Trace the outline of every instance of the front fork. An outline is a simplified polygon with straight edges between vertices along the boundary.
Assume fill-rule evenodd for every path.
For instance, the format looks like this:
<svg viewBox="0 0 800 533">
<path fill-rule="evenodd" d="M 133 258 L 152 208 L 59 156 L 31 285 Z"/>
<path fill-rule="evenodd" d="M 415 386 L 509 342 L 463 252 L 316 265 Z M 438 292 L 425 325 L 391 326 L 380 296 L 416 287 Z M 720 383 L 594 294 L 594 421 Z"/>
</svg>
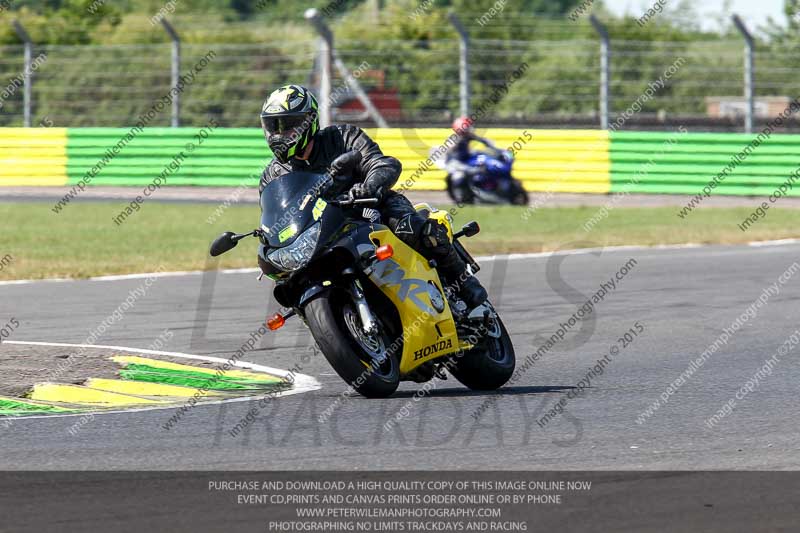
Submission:
<svg viewBox="0 0 800 533">
<path fill-rule="evenodd" d="M 457 253 L 470 269 L 470 273 L 473 275 L 480 271 L 480 267 L 474 259 L 459 241 L 458 239 L 454 239 L 452 244 L 455 249 Z"/>
<path fill-rule="evenodd" d="M 378 323 L 367 302 L 362 288 L 358 279 L 353 276 L 349 279 L 349 284 L 347 288 L 356 306 L 356 310 L 360 318 L 362 329 L 367 335 L 374 335 L 379 332 Z"/>
</svg>

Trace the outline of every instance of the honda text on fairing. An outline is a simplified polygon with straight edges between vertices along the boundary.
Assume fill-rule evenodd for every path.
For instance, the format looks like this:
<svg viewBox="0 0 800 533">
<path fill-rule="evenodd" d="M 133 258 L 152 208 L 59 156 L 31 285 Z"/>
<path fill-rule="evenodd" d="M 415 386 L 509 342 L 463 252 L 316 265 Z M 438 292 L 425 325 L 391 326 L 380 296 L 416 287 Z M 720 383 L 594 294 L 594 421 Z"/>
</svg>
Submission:
<svg viewBox="0 0 800 533">
<path fill-rule="evenodd" d="M 494 307 L 487 301 L 469 312 L 456 287 L 443 285 L 434 261 L 425 259 L 379 222 L 379 214 L 369 206 L 377 204 L 378 198 L 353 199 L 341 193 L 351 186 L 349 174 L 362 157 L 354 150 L 334 160 L 329 173 L 292 172 L 287 178 L 270 182 L 261 196 L 261 227 L 247 234 L 224 233 L 211 246 L 212 257 L 232 249 L 243 238 L 256 235 L 260 240 L 258 259 L 262 272 L 276 282 L 274 293 L 278 302 L 290 311 L 268 319 L 270 329 L 279 329 L 291 315 L 300 315 L 324 355 L 339 376 L 361 394 L 370 398 L 391 396 L 402 380 L 425 382 L 436 376 L 446 380 L 445 369 L 470 389 L 493 390 L 507 383 L 515 368 L 515 353 L 510 337 Z M 480 268 L 457 239 L 477 234 L 479 227 L 472 221 L 454 235 L 450 215 L 424 204 L 415 209 L 447 225 L 449 236 L 467 265 L 470 276 Z"/>
<path fill-rule="evenodd" d="M 474 203 L 528 205 L 528 195 L 520 181 L 512 177 L 511 171 L 514 159 L 511 151 L 501 150 L 495 155 L 482 152 L 471 152 L 465 163 L 473 171 L 456 174 L 448 173 L 446 180 L 448 195 L 457 203 L 469 204 Z"/>
</svg>

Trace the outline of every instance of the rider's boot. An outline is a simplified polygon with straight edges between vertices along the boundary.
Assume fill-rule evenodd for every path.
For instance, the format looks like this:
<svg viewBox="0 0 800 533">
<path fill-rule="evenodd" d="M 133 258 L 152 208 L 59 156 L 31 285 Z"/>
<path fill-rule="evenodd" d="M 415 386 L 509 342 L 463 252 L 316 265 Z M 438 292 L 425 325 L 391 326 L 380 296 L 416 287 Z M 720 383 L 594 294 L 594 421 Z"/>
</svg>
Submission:
<svg viewBox="0 0 800 533">
<path fill-rule="evenodd" d="M 423 231 L 423 237 L 426 241 L 432 257 L 437 263 L 437 270 L 441 273 L 448 283 L 447 289 L 454 290 L 466 304 L 469 312 L 489 299 L 487 292 L 478 280 L 468 272 L 466 264 L 458 254 L 455 248 L 448 238 L 446 227 L 434 220 L 428 219 Z"/>
</svg>

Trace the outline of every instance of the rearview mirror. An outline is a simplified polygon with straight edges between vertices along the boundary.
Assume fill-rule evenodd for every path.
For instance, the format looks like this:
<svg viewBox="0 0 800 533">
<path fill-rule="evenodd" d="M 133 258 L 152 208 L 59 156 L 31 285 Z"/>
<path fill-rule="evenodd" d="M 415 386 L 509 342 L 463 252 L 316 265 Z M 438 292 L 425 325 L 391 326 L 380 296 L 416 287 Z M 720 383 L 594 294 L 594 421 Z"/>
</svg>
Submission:
<svg viewBox="0 0 800 533">
<path fill-rule="evenodd" d="M 212 244 L 210 250 L 210 254 L 212 257 L 216 257 L 234 248 L 238 244 L 238 240 L 234 240 L 235 233 L 231 232 L 225 232 L 216 239 Z"/>
<path fill-rule="evenodd" d="M 461 230 L 453 235 L 453 238 L 456 239 L 463 237 L 472 237 L 480 232 L 480 228 L 478 222 L 472 221 L 464 225 Z"/>
</svg>

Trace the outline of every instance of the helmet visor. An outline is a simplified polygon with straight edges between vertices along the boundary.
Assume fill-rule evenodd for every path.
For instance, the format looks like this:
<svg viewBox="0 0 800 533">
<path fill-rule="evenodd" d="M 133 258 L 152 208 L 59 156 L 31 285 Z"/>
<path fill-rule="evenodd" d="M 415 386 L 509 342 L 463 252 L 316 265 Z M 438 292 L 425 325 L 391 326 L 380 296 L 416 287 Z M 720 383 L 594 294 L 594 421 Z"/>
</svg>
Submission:
<svg viewBox="0 0 800 533">
<path fill-rule="evenodd" d="M 289 132 L 296 130 L 301 130 L 303 125 L 308 119 L 305 113 L 296 115 L 280 115 L 276 116 L 262 115 L 261 120 L 262 127 L 267 135 L 279 134 Z"/>
</svg>

